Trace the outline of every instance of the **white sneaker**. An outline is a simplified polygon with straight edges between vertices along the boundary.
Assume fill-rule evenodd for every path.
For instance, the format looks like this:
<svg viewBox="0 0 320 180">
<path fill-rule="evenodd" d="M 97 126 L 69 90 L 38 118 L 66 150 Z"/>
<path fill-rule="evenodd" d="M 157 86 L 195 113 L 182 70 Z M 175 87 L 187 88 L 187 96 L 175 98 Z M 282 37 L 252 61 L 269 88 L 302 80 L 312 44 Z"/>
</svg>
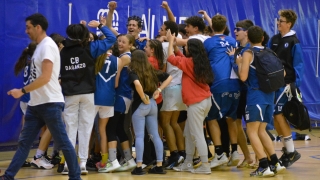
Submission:
<svg viewBox="0 0 320 180">
<path fill-rule="evenodd" d="M 173 167 L 173 170 L 181 172 L 192 172 L 193 168 L 193 166 L 192 162 L 190 162 L 184 161 L 183 163 L 176 167 Z"/>
<path fill-rule="evenodd" d="M 274 174 L 277 174 L 282 172 L 287 169 L 284 167 L 286 166 L 281 165 L 279 162 L 274 166 L 270 165 L 270 169 L 273 173 L 274 171 Z"/>
<path fill-rule="evenodd" d="M 30 163 L 32 166 L 37 168 L 44 169 L 52 169 L 53 167 L 53 165 L 43 156 L 39 158 L 34 157 L 32 161 Z"/>
<path fill-rule="evenodd" d="M 110 162 L 107 163 L 105 167 L 98 169 L 98 172 L 101 172 L 99 173 L 103 172 L 105 173 L 114 171 L 119 168 L 121 167 L 121 166 L 116 158 L 114 161 Z"/>
<path fill-rule="evenodd" d="M 237 166 L 240 160 L 239 157 L 239 153 L 236 151 L 234 151 L 231 155 L 231 157 L 227 165 L 228 166 Z"/>
<path fill-rule="evenodd" d="M 88 171 L 86 169 L 86 162 L 81 162 L 80 165 L 81 175 L 87 175 L 88 173 Z"/>
<path fill-rule="evenodd" d="M 228 162 L 228 158 L 226 156 L 224 152 L 223 154 L 219 156 L 216 154 L 215 154 L 214 158 L 210 163 L 210 167 L 212 168 L 220 166 L 227 163 Z"/>
<path fill-rule="evenodd" d="M 271 171 L 269 167 L 265 168 L 258 167 L 256 170 L 250 173 L 250 176 L 252 177 L 256 176 L 254 177 L 271 177 L 275 176 L 274 172 Z"/>
<path fill-rule="evenodd" d="M 132 157 L 131 159 L 127 161 L 126 159 L 125 161 L 121 166 L 120 168 L 116 169 L 116 171 L 126 171 L 132 169 L 136 167 L 136 163 Z"/>
<path fill-rule="evenodd" d="M 191 173 L 200 174 L 211 174 L 210 164 L 208 163 L 202 163 L 198 168 L 194 169 L 191 170 Z"/>
</svg>

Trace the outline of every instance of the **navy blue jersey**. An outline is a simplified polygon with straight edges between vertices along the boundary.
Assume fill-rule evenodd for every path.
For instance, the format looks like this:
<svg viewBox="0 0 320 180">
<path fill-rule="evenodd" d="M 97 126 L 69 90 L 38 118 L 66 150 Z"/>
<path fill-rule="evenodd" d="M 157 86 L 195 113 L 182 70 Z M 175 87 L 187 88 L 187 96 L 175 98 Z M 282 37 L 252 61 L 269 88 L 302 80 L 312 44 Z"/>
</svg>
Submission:
<svg viewBox="0 0 320 180">
<path fill-rule="evenodd" d="M 236 41 L 234 38 L 220 34 L 218 34 L 204 41 L 204 46 L 208 55 L 214 76 L 214 81 L 210 89 L 212 93 L 220 93 L 227 92 L 236 91 L 240 90 L 240 83 L 238 79 L 232 79 L 230 78 L 231 74 L 232 62 L 234 61 L 233 58 L 226 53 L 229 47 L 229 50 L 231 47 L 235 48 L 236 46 Z"/>
<path fill-rule="evenodd" d="M 115 56 L 111 55 L 106 58 L 105 63 L 103 67 L 100 72 L 96 75 L 96 90 L 94 94 L 95 105 L 106 106 L 114 106 L 115 100 L 115 93 L 116 95 L 115 86 L 115 79 L 118 68 L 118 58 Z"/>
<path fill-rule="evenodd" d="M 258 89 L 259 87 L 258 79 L 256 74 L 256 70 L 254 66 L 252 65 L 254 61 L 254 57 L 253 60 L 250 64 L 249 72 L 248 73 L 248 77 L 246 82 L 248 85 L 247 101 L 247 105 L 265 104 L 272 105 L 274 104 L 274 97 L 275 93 L 274 92 L 268 93 L 266 93 Z M 263 47 L 253 47 L 256 49 L 263 49 Z"/>
<path fill-rule="evenodd" d="M 132 99 L 132 90 L 130 86 L 129 75 L 128 68 L 129 67 L 125 66 L 120 73 L 120 76 L 118 86 L 116 89 L 116 93 L 117 95 L 125 97 L 129 99 Z M 131 53 L 129 52 L 128 52 L 120 55 L 119 58 L 123 56 L 123 55 L 127 55 L 131 57 Z"/>
<path fill-rule="evenodd" d="M 25 87 L 27 85 L 30 83 L 30 77 L 29 79 L 30 75 L 31 63 L 27 63 L 24 69 L 24 79 L 23 83 Z M 27 103 L 30 99 L 30 93 L 28 93 L 24 94 L 21 98 L 20 101 L 25 102 Z"/>
<path fill-rule="evenodd" d="M 135 45 L 136 49 L 139 49 L 144 51 L 144 47 L 146 46 L 147 40 L 143 40 L 142 42 L 138 39 L 135 40 Z"/>
</svg>

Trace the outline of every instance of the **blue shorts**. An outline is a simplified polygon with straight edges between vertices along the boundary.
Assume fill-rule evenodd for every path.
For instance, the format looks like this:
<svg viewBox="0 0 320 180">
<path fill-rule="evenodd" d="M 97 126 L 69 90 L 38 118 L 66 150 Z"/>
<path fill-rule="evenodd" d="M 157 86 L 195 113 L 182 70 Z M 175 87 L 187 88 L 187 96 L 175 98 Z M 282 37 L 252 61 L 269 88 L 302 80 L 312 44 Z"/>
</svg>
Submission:
<svg viewBox="0 0 320 180">
<path fill-rule="evenodd" d="M 114 111 L 117 111 L 118 112 L 127 114 L 128 112 L 132 101 L 129 99 L 125 97 L 118 95 L 116 95 L 116 98 L 114 106 Z"/>
<path fill-rule="evenodd" d="M 274 113 L 272 114 L 277 115 L 282 113 L 282 109 L 284 105 L 288 100 L 288 98 L 286 94 L 287 93 L 283 93 L 282 97 L 280 98 L 278 102 L 275 106 L 274 109 Z M 276 91 L 275 92 L 275 103 L 281 95 L 284 90 L 284 87 L 281 88 Z"/>
<path fill-rule="evenodd" d="M 246 118 L 245 116 L 246 123 L 255 122 L 262 122 L 269 123 L 272 121 L 274 105 L 258 104 L 254 105 L 248 105 L 246 108 Z"/>
<path fill-rule="evenodd" d="M 239 102 L 240 96 L 240 91 L 234 91 L 234 92 L 214 93 L 212 95 L 212 99 L 211 97 L 212 103 L 212 105 L 207 117 L 206 118 L 207 121 L 214 120 L 219 120 L 224 117 L 229 117 L 235 120 L 237 119 L 237 110 Z"/>
</svg>

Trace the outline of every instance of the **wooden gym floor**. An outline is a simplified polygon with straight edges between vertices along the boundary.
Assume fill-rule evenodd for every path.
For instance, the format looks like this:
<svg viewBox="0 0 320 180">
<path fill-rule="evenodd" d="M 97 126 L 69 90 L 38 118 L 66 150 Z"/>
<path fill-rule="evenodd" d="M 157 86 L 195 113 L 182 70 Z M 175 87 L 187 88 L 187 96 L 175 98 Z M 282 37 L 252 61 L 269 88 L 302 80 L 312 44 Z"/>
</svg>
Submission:
<svg viewBox="0 0 320 180">
<path fill-rule="evenodd" d="M 254 179 L 248 175 L 254 169 L 238 169 L 235 167 L 228 167 L 224 166 L 217 169 L 213 169 L 211 175 L 192 174 L 187 172 L 175 172 L 171 170 L 164 175 L 156 175 L 148 174 L 141 176 L 134 176 L 129 173 L 131 172 L 111 173 L 100 173 L 89 171 L 89 174 L 82 176 L 83 180 L 148 180 L 146 179 L 160 180 L 164 179 L 169 180 L 202 180 L 206 179 L 227 180 L 236 180 L 240 179 L 243 180 Z M 295 141 L 295 147 L 302 156 L 300 160 L 299 160 L 284 172 L 268 179 L 285 180 L 298 180 L 302 179 L 307 180 L 320 180 L 320 130 L 313 130 L 312 135 L 306 131 L 298 132 L 300 133 L 309 135 L 312 141 Z M 56 167 L 52 170 L 43 170 L 37 169 L 30 167 L 32 168 L 21 168 L 15 179 L 41 180 L 43 179 L 48 180 L 67 180 L 69 176 L 62 175 L 56 172 Z M 6 152 L 0 152 L 0 164 L 1 176 L 8 166 L 15 151 L 8 151 Z M 274 142 L 277 155 L 280 157 L 282 153 L 281 154 L 282 142 Z M 34 149 L 30 151 L 29 157 L 32 158 L 35 153 Z M 252 152 L 252 157 L 254 157 L 253 151 L 251 146 L 249 146 L 250 152 Z M 241 163 L 243 158 L 240 148 L 238 148 L 241 155 Z M 49 152 L 51 152 L 50 148 Z"/>
</svg>

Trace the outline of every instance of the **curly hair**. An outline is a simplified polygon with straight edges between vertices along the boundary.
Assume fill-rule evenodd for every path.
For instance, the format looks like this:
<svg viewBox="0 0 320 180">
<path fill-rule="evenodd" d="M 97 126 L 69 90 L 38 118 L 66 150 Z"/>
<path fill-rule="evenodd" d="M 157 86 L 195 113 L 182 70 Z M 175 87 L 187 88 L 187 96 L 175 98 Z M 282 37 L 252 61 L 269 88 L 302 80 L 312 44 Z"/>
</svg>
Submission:
<svg viewBox="0 0 320 180">
<path fill-rule="evenodd" d="M 285 17 L 287 22 L 290 22 L 291 23 L 290 30 L 293 27 L 297 19 L 297 15 L 293 10 L 289 9 L 282 9 L 284 10 L 279 10 L 278 12 L 279 16 Z"/>
<path fill-rule="evenodd" d="M 128 17 L 127 22 L 127 27 L 129 23 L 132 19 L 133 20 L 136 21 L 138 25 L 138 28 L 142 28 L 144 22 L 143 21 L 139 16 L 134 16 L 136 15 Z"/>
<path fill-rule="evenodd" d="M 156 72 L 152 66 L 149 62 L 147 56 L 144 51 L 140 50 L 136 50 L 132 52 L 131 57 L 131 62 L 129 65 L 129 69 L 137 74 L 137 75 L 142 86 L 144 91 L 147 92 L 153 92 L 157 89 L 158 79 L 156 73 Z"/>
<path fill-rule="evenodd" d="M 165 21 L 164 24 L 166 26 L 166 30 L 170 29 L 170 30 L 172 34 L 175 33 L 176 38 L 177 36 L 179 31 L 178 26 L 175 22 L 171 21 Z"/>
<path fill-rule="evenodd" d="M 154 55 L 158 62 L 159 69 L 163 69 L 164 64 L 163 62 L 164 56 L 162 44 L 159 40 L 149 40 L 149 45 L 151 49 L 154 49 Z"/>
<path fill-rule="evenodd" d="M 31 63 L 29 62 L 28 62 L 32 56 L 36 48 L 37 44 L 34 42 L 30 42 L 32 43 L 29 43 L 28 47 L 23 50 L 18 60 L 15 65 L 14 70 L 14 72 L 16 76 L 23 70 L 27 63 Z"/>
<path fill-rule="evenodd" d="M 203 32 L 206 26 L 204 21 L 201 17 L 197 16 L 190 16 L 192 17 L 188 17 L 185 21 L 185 23 L 193 26 L 194 27 L 198 27 L 198 30 L 201 32 Z"/>
<path fill-rule="evenodd" d="M 196 39 L 190 39 L 187 41 L 188 57 L 192 57 L 192 58 L 194 65 L 194 73 L 196 81 L 200 83 L 209 84 L 213 82 L 214 77 L 209 60 L 203 44 L 200 40 Z"/>
</svg>

